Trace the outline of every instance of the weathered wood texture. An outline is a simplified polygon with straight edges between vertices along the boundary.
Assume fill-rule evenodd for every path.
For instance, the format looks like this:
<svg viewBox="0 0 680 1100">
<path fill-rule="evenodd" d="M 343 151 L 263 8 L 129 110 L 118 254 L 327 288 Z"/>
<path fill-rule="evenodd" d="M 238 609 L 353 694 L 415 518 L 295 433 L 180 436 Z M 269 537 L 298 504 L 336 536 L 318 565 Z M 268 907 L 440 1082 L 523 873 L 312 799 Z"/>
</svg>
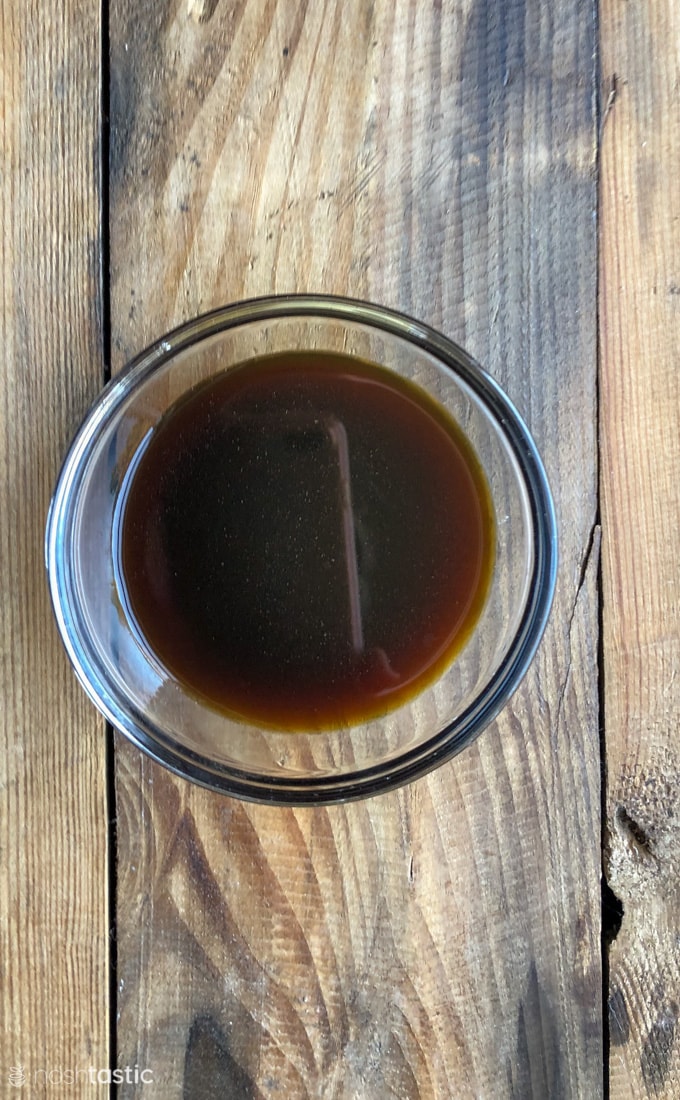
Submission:
<svg viewBox="0 0 680 1100">
<path fill-rule="evenodd" d="M 601 395 L 603 558 L 603 625 L 607 791 L 605 868 L 610 885 L 624 909 L 622 927 L 610 951 L 609 1001 L 611 1097 L 680 1097 L 680 1048 L 677 1043 L 680 1010 L 680 751 L 677 741 L 680 724 L 680 436 L 678 430 L 680 402 L 680 8 L 671 0 L 630 5 L 603 0 L 601 29 L 604 117 L 602 149 L 601 234 Z"/>
<path fill-rule="evenodd" d="M 399 793 L 343 808 L 282 811 L 211 796 L 174 778 L 120 742 L 117 749 L 119 1061 L 151 1068 L 164 1097 L 485 1098 L 589 1098 L 601 1096 L 600 805 L 597 679 L 597 555 L 595 457 L 596 162 L 594 13 L 589 3 L 512 0 L 504 4 L 342 0 L 306 5 L 287 0 L 161 0 L 143 11 L 127 0 L 111 3 L 111 234 L 114 367 L 173 324 L 219 303 L 263 292 L 317 290 L 360 295 L 417 313 L 466 345 L 505 385 L 528 419 L 545 456 L 560 515 L 561 565 L 554 613 L 547 637 L 525 683 L 499 721 L 458 760 Z"/>
<path fill-rule="evenodd" d="M 59 641 L 50 608 L 43 561 L 43 535 L 50 494 L 69 438 L 101 383 L 99 251 L 99 8 L 86 0 L 0 4 L 0 324 L 1 338 L 0 433 L 0 867 L 0 1015 L 4 1032 L 0 1049 L 0 1094 L 12 1094 L 10 1068 L 20 1084 L 22 1072 L 31 1096 L 51 1095 L 65 1069 L 80 1076 L 68 1095 L 94 1095 L 87 1070 L 108 1065 L 107 831 L 104 727 L 76 684 Z"/>
</svg>

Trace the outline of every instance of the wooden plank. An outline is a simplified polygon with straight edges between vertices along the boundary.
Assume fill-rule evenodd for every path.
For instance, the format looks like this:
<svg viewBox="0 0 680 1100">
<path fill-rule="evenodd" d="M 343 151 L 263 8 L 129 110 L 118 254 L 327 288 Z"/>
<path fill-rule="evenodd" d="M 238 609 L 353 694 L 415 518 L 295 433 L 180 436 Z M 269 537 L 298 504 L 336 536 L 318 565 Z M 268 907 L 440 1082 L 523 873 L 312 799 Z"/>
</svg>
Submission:
<svg viewBox="0 0 680 1100">
<path fill-rule="evenodd" d="M 24 1077 L 30 1096 L 43 1096 L 63 1086 L 73 1096 L 95 1094 L 88 1070 L 108 1067 L 108 972 L 106 757 L 104 728 L 77 685 L 59 641 L 49 603 L 42 548 L 48 503 L 68 441 L 102 381 L 99 263 L 99 7 L 85 0 L 0 5 L 0 326 L 2 333 L 2 384 L 0 391 L 0 697 L 0 956 L 0 1012 L 4 1029 L 0 1065 L 2 1095 L 12 1094 L 10 1068 L 15 1067 L 15 1085 Z"/>
<path fill-rule="evenodd" d="M 680 1096 L 680 1052 L 676 1041 L 680 999 L 679 911 L 680 759 L 677 736 L 680 720 L 680 575 L 678 571 L 678 538 L 680 534 L 680 468 L 678 350 L 680 338 L 680 11 L 673 0 L 628 5 L 602 0 L 602 65 L 605 112 L 602 148 L 600 329 L 601 333 L 603 575 L 603 636 L 605 671 L 607 877 L 623 909 L 622 925 L 609 956 L 610 1069 L 612 1098 Z"/>
<path fill-rule="evenodd" d="M 596 133 L 593 10 L 575 0 L 554 7 L 516 0 L 504 5 L 346 0 L 303 6 L 289 0 L 204 4 L 157 4 L 143 21 L 130 0 L 112 4 L 112 327 L 116 366 L 170 326 L 218 303 L 257 293 L 314 290 L 362 295 L 414 312 L 467 345 L 507 387 L 529 420 L 545 455 L 559 510 L 562 560 L 554 614 L 542 649 L 514 703 L 474 747 L 440 771 L 400 792 L 346 807 L 292 811 L 247 805 L 194 790 L 120 743 L 116 754 L 119 816 L 118 912 L 119 1046 L 122 1061 L 148 1066 L 168 1096 L 326 1097 L 593 1098 L 601 1096 L 600 811 L 597 677 L 597 501 L 595 467 Z"/>
</svg>

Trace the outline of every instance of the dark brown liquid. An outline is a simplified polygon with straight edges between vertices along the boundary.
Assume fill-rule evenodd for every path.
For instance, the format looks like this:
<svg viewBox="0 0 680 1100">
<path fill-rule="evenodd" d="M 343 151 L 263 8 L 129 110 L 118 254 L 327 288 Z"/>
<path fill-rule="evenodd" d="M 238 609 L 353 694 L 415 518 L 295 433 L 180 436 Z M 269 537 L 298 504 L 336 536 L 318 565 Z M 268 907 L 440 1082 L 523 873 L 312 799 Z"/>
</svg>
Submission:
<svg viewBox="0 0 680 1100">
<path fill-rule="evenodd" d="M 313 730 L 354 723 L 388 711 L 416 694 L 447 667 L 468 638 L 480 614 L 490 582 L 493 561 L 494 525 L 488 488 L 477 458 L 455 422 L 420 389 L 375 365 L 335 354 L 306 352 L 276 355 L 239 366 L 197 387 L 170 409 L 140 451 L 123 503 L 119 548 L 125 601 L 144 639 L 161 663 L 191 691 L 219 709 L 270 726 L 292 730 Z"/>
</svg>

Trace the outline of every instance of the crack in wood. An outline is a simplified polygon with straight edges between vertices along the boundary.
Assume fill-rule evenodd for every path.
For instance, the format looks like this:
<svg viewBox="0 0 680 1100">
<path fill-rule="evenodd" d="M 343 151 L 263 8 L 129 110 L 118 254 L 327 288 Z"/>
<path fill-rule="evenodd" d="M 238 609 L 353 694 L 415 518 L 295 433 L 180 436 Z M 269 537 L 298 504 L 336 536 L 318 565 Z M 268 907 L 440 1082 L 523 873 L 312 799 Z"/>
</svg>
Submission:
<svg viewBox="0 0 680 1100">
<path fill-rule="evenodd" d="M 572 651 L 571 638 L 573 625 L 580 596 L 587 577 L 591 561 L 599 562 L 599 553 L 601 538 L 601 527 L 597 521 L 591 527 L 586 545 L 583 553 L 567 628 L 567 666 L 560 687 L 557 703 L 555 729 L 559 724 L 563 708 L 564 699 L 571 672 L 572 662 Z"/>
<path fill-rule="evenodd" d="M 610 1042 L 612 1046 L 623 1046 L 628 1042 L 630 1035 L 630 1020 L 626 1001 L 622 990 L 618 986 L 613 988 L 607 1004 Z"/>
<path fill-rule="evenodd" d="M 616 810 L 614 819 L 616 827 L 623 833 L 628 841 L 639 854 L 646 858 L 654 856 L 650 834 L 644 828 L 628 811 L 625 806 L 619 805 Z"/>
<path fill-rule="evenodd" d="M 617 73 L 613 73 L 610 79 L 607 99 L 602 114 L 600 125 L 599 140 L 601 145 L 606 122 L 613 107 L 617 97 L 619 85 L 619 79 Z"/>
</svg>

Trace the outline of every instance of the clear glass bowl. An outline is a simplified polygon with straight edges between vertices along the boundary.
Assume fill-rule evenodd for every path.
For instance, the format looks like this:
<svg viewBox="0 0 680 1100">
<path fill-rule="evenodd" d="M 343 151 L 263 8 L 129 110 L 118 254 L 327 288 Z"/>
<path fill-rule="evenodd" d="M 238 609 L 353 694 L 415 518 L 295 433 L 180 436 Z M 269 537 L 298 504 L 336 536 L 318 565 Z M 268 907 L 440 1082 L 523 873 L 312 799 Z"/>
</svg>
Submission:
<svg viewBox="0 0 680 1100">
<path fill-rule="evenodd" d="M 458 346 L 420 322 L 371 304 L 319 295 L 264 298 L 228 306 L 181 326 L 139 356 L 105 388 L 82 425 L 66 457 L 51 504 L 46 531 L 46 561 L 53 605 L 61 636 L 81 684 L 105 717 L 136 745 L 178 774 L 220 792 L 254 800 L 287 804 L 331 803 L 372 795 L 406 783 L 444 762 L 472 741 L 501 708 L 522 679 L 543 632 L 553 596 L 556 567 L 556 524 L 550 492 L 537 450 L 517 411 L 492 379 Z M 420 694 L 387 715 L 347 728 L 311 733 L 273 731 L 230 718 L 193 696 L 145 650 L 127 617 L 119 593 L 114 535 L 122 484 L 140 443 L 173 403 L 197 383 L 251 358 L 295 349 L 331 350 L 368 359 L 414 381 L 445 407 L 466 432 L 486 473 L 495 512 L 495 565 L 490 591 L 473 635 L 446 673 Z"/>
</svg>

